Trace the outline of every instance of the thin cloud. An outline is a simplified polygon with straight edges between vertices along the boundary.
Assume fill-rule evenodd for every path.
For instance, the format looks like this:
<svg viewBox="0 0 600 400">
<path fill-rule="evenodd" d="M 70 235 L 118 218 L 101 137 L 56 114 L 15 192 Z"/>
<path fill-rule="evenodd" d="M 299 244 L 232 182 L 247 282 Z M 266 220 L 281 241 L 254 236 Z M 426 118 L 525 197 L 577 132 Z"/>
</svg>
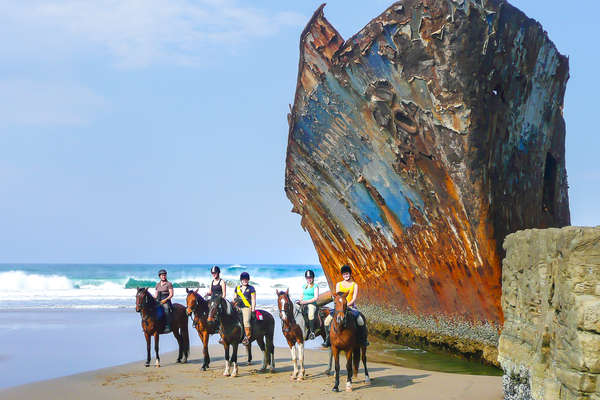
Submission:
<svg viewBox="0 0 600 400">
<path fill-rule="evenodd" d="M 101 110 L 106 104 L 103 98 L 88 88 L 69 83 L 52 83 L 21 79 L 13 80 L 0 80 L 0 120 L 3 126 L 20 125 L 80 125 L 89 123 L 100 108 Z"/>
<path fill-rule="evenodd" d="M 34 0 L 21 2 L 0 2 L 0 23 L 4 25 L 3 32 L 12 27 L 18 32 L 28 32 L 25 39 L 36 49 L 36 37 L 43 43 L 51 42 L 62 51 L 65 47 L 86 50 L 91 46 L 101 46 L 112 59 L 112 63 L 122 67 L 133 68 L 145 67 L 157 63 L 180 64 L 203 64 L 202 55 L 205 50 L 232 50 L 250 40 L 272 36 L 289 27 L 302 27 L 307 18 L 295 12 L 275 12 L 244 6 L 232 0 L 63 0 L 46 1 Z"/>
</svg>

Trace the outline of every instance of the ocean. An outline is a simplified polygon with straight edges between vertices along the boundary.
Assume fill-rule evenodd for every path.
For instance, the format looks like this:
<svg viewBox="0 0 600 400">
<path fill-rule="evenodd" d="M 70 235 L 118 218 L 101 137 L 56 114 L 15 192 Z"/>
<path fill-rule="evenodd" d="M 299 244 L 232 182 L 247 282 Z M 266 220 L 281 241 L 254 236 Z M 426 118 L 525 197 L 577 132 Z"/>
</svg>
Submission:
<svg viewBox="0 0 600 400">
<path fill-rule="evenodd" d="M 157 271 L 162 268 L 168 270 L 168 278 L 174 285 L 174 301 L 183 302 L 186 295 L 185 288 L 200 288 L 200 294 L 211 283 L 210 264 L 145 265 L 139 264 L 1 264 L 0 269 L 0 280 L 2 288 L 0 292 L 0 310 L 47 309 L 99 309 L 134 308 L 136 287 L 154 287 L 158 280 Z M 219 266 L 221 270 L 221 277 L 227 281 L 228 287 L 234 287 L 239 281 L 240 272 L 247 271 L 251 277 L 251 283 L 257 290 L 257 305 L 274 305 L 276 289 L 283 290 L 289 287 L 292 298 L 299 298 L 302 286 L 305 282 L 304 272 L 308 267 L 315 272 L 315 281 L 322 288 L 328 288 L 321 266 L 315 265 L 258 265 L 224 264 Z M 231 299 L 232 289 L 227 296 Z"/>
<path fill-rule="evenodd" d="M 79 264 L 0 264 L 0 361 L 0 390 L 4 388 L 145 359 L 146 353 L 140 315 L 135 312 L 136 286 L 154 287 L 158 280 L 157 271 L 161 268 L 166 269 L 175 291 L 174 301 L 183 304 L 186 296 L 185 287 L 205 289 L 210 282 L 210 264 L 187 265 Z M 299 298 L 304 278 L 303 273 L 308 267 L 315 272 L 317 281 L 322 288 L 327 286 L 321 267 L 316 265 L 259 265 L 221 264 L 222 276 L 230 287 L 238 282 L 241 271 L 248 271 L 257 292 L 257 306 L 274 314 L 276 324 L 274 341 L 276 346 L 287 346 L 281 331 L 280 319 L 276 313 L 275 289 L 290 289 L 291 298 Z M 177 346 L 173 335 L 161 335 L 160 354 L 175 350 Z M 190 323 L 190 345 L 201 346 L 201 341 Z M 320 347 L 321 339 L 307 342 L 307 348 Z M 189 359 L 200 359 L 203 355 L 193 348 Z M 261 360 L 260 352 L 256 346 L 254 353 L 255 360 Z M 217 334 L 210 337 L 210 344 L 217 344 Z M 226 297 L 232 298 L 232 289 Z"/>
</svg>

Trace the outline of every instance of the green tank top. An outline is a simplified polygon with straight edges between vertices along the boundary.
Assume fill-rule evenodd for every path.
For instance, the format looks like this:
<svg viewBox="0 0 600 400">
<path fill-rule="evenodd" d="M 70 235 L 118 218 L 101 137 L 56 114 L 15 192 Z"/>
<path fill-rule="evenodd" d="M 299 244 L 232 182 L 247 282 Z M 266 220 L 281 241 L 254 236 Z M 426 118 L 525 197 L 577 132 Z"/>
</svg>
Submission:
<svg viewBox="0 0 600 400">
<path fill-rule="evenodd" d="M 313 286 L 309 288 L 308 285 L 305 285 L 303 291 L 303 300 L 305 301 L 313 299 L 315 297 L 314 290 L 315 287 L 313 283 Z"/>
</svg>

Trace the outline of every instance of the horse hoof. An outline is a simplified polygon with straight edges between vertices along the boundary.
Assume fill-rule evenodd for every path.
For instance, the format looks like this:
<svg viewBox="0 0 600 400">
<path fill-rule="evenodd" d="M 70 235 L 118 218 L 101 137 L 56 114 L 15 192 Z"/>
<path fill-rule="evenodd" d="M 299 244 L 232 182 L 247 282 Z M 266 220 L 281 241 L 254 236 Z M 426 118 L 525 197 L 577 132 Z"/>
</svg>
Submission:
<svg viewBox="0 0 600 400">
<path fill-rule="evenodd" d="M 293 373 L 290 377 L 290 380 L 293 381 L 297 378 L 296 377 Z"/>
<path fill-rule="evenodd" d="M 368 377 L 370 376 L 366 376 L 365 379 L 365 383 L 366 385 L 370 385 L 371 381 L 372 380 Z"/>
<path fill-rule="evenodd" d="M 182 363 L 181 359 L 177 359 L 176 362 L 177 363 Z"/>
<path fill-rule="evenodd" d="M 339 392 L 339 391 L 338 387 L 333 387 L 332 390 L 334 392 Z"/>
<path fill-rule="evenodd" d="M 347 382 L 349 383 L 346 383 L 346 392 L 350 392 L 352 391 L 352 387 L 351 383 Z"/>
<path fill-rule="evenodd" d="M 248 361 L 247 364 L 248 366 L 252 365 L 252 361 Z"/>
<path fill-rule="evenodd" d="M 297 379 L 297 381 L 303 381 L 304 380 L 303 376 L 298 376 Z"/>
<path fill-rule="evenodd" d="M 147 363 L 146 362 L 145 367 L 149 367 L 150 365 L 151 364 Z"/>
<path fill-rule="evenodd" d="M 208 370 L 207 369 L 207 368 L 203 366 L 201 369 L 204 371 Z"/>
<path fill-rule="evenodd" d="M 230 376 L 230 374 L 226 372 L 224 372 L 223 375 L 226 376 Z"/>
<path fill-rule="evenodd" d="M 324 373 L 329 376 L 333 375 L 332 374 L 332 371 L 330 370 L 326 370 Z"/>
</svg>

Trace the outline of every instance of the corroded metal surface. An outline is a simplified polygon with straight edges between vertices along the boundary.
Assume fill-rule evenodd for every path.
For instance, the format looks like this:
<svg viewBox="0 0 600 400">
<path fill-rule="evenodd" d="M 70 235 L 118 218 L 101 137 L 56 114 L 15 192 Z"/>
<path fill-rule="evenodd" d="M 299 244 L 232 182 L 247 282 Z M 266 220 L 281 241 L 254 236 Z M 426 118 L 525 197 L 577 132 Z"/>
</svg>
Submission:
<svg viewBox="0 0 600 400">
<path fill-rule="evenodd" d="M 301 36 L 298 81 L 293 108 L 288 117 L 290 123 L 285 189 L 294 211 L 302 216 L 302 226 L 311 236 L 330 284 L 338 280 L 338 267 L 346 263 L 353 265 L 355 279 L 360 283 L 363 302 L 390 306 L 418 315 L 448 316 L 501 324 L 501 243 L 506 234 L 525 228 L 569 225 L 569 215 L 564 152 L 565 129 L 561 111 L 568 72 L 568 60 L 560 55 L 539 24 L 505 2 L 462 0 L 408 0 L 396 3 L 346 42 L 323 15 L 323 5 L 316 11 Z"/>
</svg>

